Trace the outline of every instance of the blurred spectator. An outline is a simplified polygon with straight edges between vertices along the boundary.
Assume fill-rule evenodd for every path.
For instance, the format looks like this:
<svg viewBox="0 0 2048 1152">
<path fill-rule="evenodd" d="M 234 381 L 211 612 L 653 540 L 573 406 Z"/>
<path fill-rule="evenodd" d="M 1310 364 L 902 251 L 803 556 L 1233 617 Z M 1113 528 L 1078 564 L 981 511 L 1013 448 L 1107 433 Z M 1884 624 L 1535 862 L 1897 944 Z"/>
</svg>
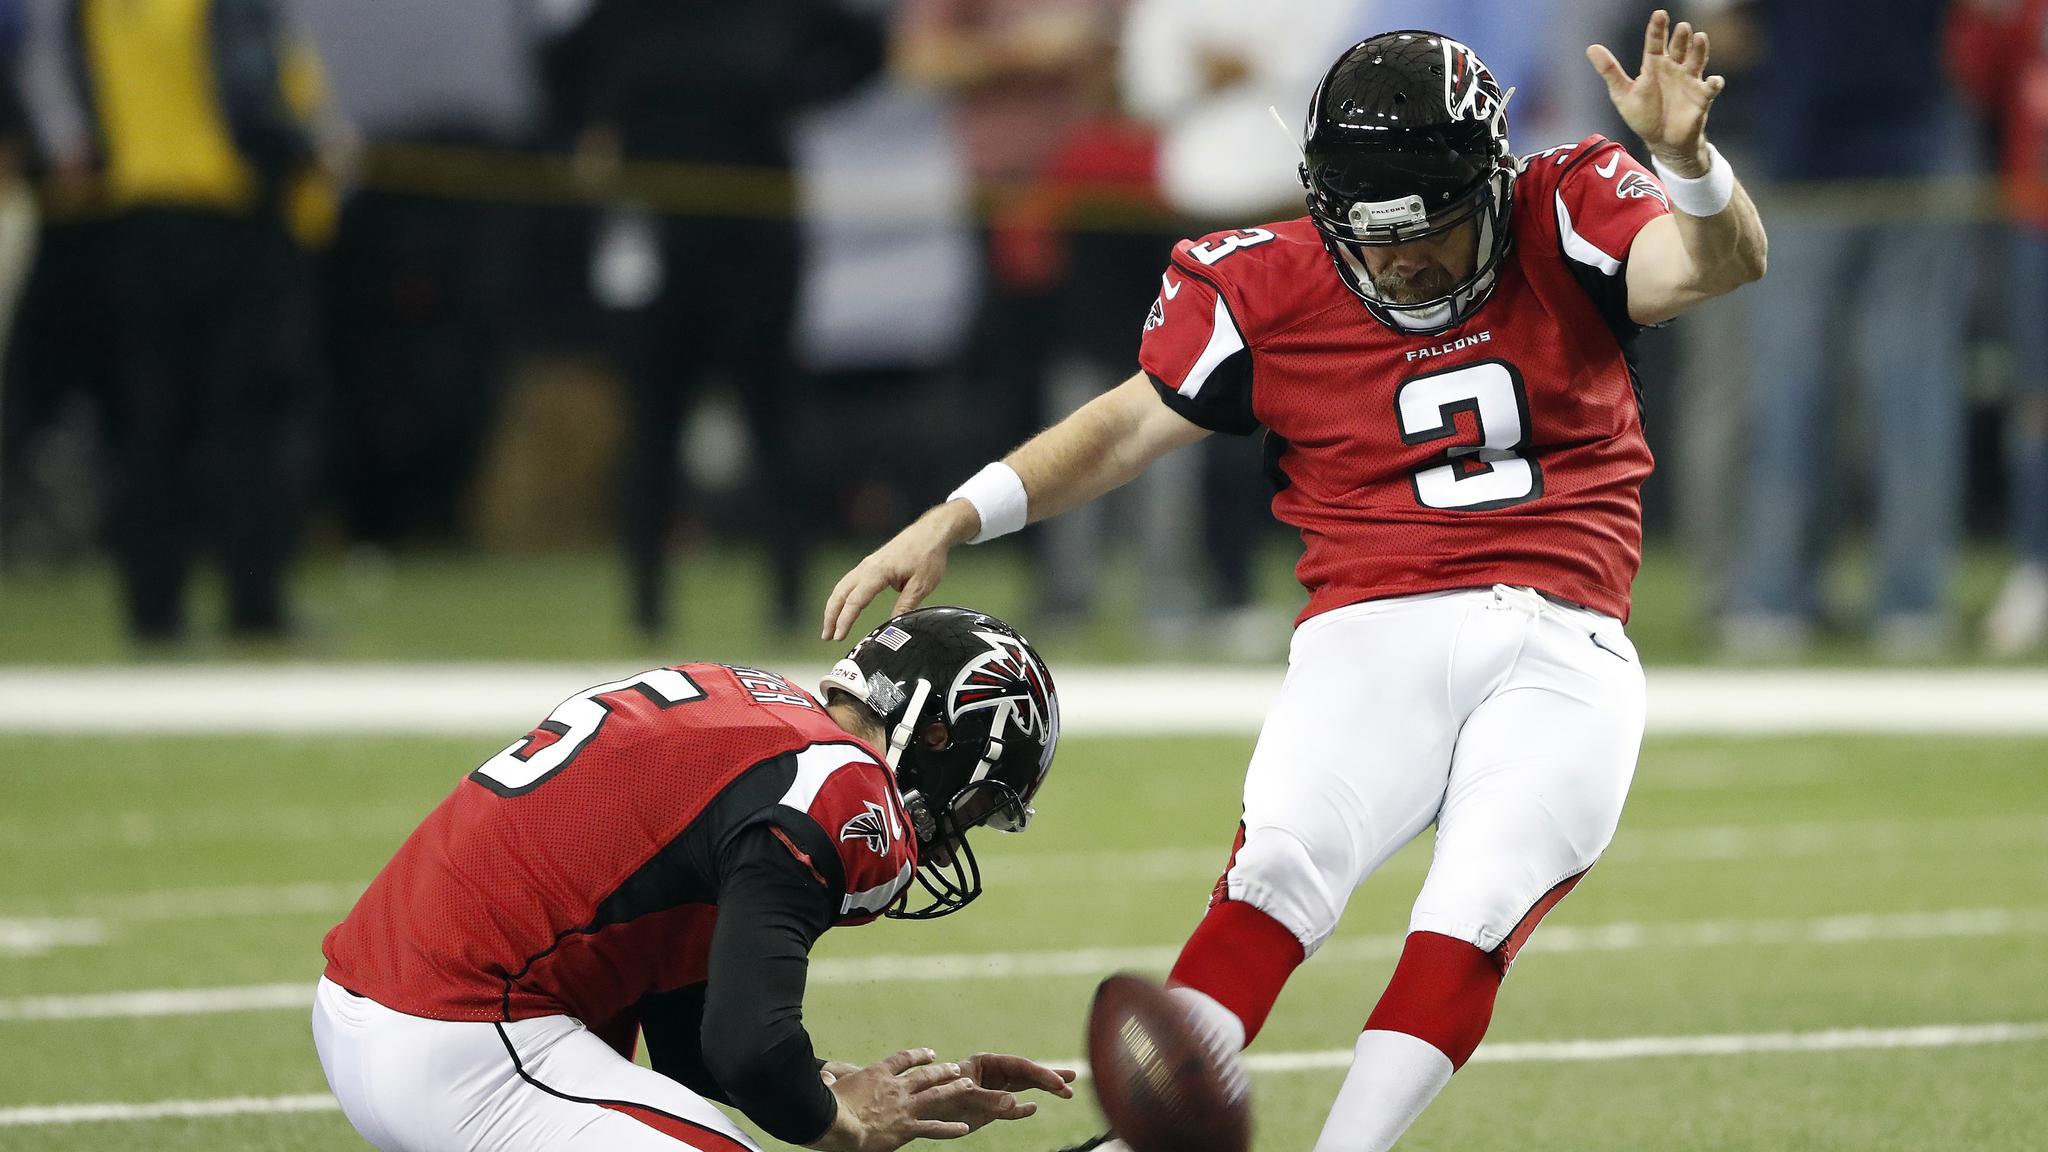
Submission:
<svg viewBox="0 0 2048 1152">
<path fill-rule="evenodd" d="M 36 205 L 26 177 L 34 157 L 32 131 L 21 99 L 22 83 L 20 71 L 28 16 L 22 0 L 0 0 L 0 363 L 4 363 L 8 338 L 19 294 L 32 257 L 37 216 Z"/>
<path fill-rule="evenodd" d="M 1288 0 L 1284 4 L 1247 0 L 1134 0 L 1124 39 L 1123 78 L 1125 100 L 1132 113 L 1161 127 L 1159 183 L 1170 205 L 1194 219 L 1245 224 L 1283 212 L 1290 217 L 1300 214 L 1302 191 L 1297 173 L 1299 125 L 1314 89 L 1341 49 L 1358 39 L 1360 0 Z M 1274 123 L 1273 108 L 1287 127 Z"/>
<path fill-rule="evenodd" d="M 1746 291 L 1707 300 L 1676 321 L 1671 334 L 1677 361 L 1668 382 L 1645 372 L 1646 423 L 1662 482 L 1669 484 L 1677 542 L 1703 591 L 1703 607 L 1710 619 L 1729 603 L 1748 465 L 1747 416 L 1751 392 L 1748 324 L 1749 302 Z M 1762 171 L 1755 145 L 1755 125 L 1760 111 L 1758 26 L 1754 3 L 1744 0 L 1699 0 L 1674 8 L 1674 17 L 1691 21 L 1711 39 L 1711 70 L 1726 77 L 1727 87 L 1712 109 L 1710 135 L 1733 169 L 1747 178 Z M 1632 0 L 1597 37 L 1630 63 L 1635 41 L 1658 0 Z M 1659 413 L 1659 384 L 1669 384 L 1671 405 Z M 1619 124 L 1591 129 L 1629 138 Z M 1597 74 L 1587 67 L 1585 77 L 1599 84 Z M 1655 476 L 1646 488 L 1654 496 Z"/>
<path fill-rule="evenodd" d="M 22 103 L 20 66 L 28 16 L 21 0 L 0 0 L 0 365 L 4 365 L 17 303 L 33 257 L 37 212 L 25 175 L 32 156 L 30 125 Z M 0 509 L 4 509 L 10 460 L 6 371 L 0 367 Z"/>
<path fill-rule="evenodd" d="M 929 92 L 901 82 L 882 82 L 801 118 L 795 136 L 804 226 L 804 278 L 799 347 L 804 366 L 829 373 L 932 369 L 948 363 L 958 354 L 976 303 L 979 275 L 970 217 L 972 191 L 945 106 Z"/>
<path fill-rule="evenodd" d="M 1188 220 L 1180 234 L 1190 236 L 1298 216 L 1303 210 L 1296 143 L 1300 120 L 1316 85 L 1338 52 L 1352 40 L 1360 10 L 1359 0 L 1288 0 L 1284 3 L 1237 0 L 1133 0 L 1125 21 L 1120 64 L 1121 98 L 1131 114 L 1152 126 L 1158 137 L 1155 180 L 1163 203 Z M 1210 600 L 1220 649 L 1239 658 L 1269 658 L 1283 651 L 1289 628 L 1285 613 L 1255 606 L 1252 560 L 1258 540 L 1273 518 L 1259 443 L 1241 437 L 1214 437 L 1162 459 L 1134 485 L 1149 613 L 1169 630 L 1175 614 L 1195 616 L 1203 606 L 1195 554 L 1198 543 L 1214 579 Z M 1126 252 L 1119 264 L 1095 274 L 1125 294 L 1117 319 L 1126 322 L 1157 295 L 1172 236 Z M 1117 328 L 1118 371 L 1097 384 L 1115 384 L 1134 358 L 1141 324 Z M 1061 406 L 1069 410 L 1091 397 L 1077 394 Z"/>
<path fill-rule="evenodd" d="M 1073 128 L 1096 114 L 1091 85 L 1105 53 L 1112 52 L 1124 0 L 904 0 L 895 15 L 890 62 L 895 75 L 949 98 L 968 173 L 1000 215 L 1003 198 L 1021 193 Z M 993 258 L 962 366 L 963 381 L 994 442 L 1013 443 L 1043 419 L 1040 402 L 1048 350 L 1052 284 L 1017 264 Z"/>
<path fill-rule="evenodd" d="M 904 0 L 896 15 L 891 66 L 904 77 L 953 94 L 969 171 L 979 181 L 1024 180 L 1036 173 L 1071 126 L 1093 114 L 1089 93 L 1090 71 L 1113 41 L 1124 0 Z"/>
<path fill-rule="evenodd" d="M 25 41 L 20 62 L 21 91 L 44 184 L 32 263 L 13 322 L 0 393 L 0 520 L 8 566 L 36 566 L 82 558 L 95 549 L 100 532 L 104 488 L 99 418 L 118 376 L 106 258 L 112 226 L 89 212 L 90 180 L 84 161 L 89 129 L 71 69 L 70 0 L 27 0 Z"/>
<path fill-rule="evenodd" d="M 737 391 L 753 437 L 764 523 L 774 569 L 774 615 L 779 626 L 794 627 L 807 610 L 802 594 L 803 566 L 815 525 L 815 484 L 791 441 L 791 416 L 805 382 L 791 350 L 798 275 L 798 228 L 793 218 L 665 217 L 624 206 L 605 219 L 593 257 L 593 286 L 600 299 L 620 312 L 620 345 L 630 398 L 628 455 L 623 478 L 623 525 L 635 625 L 652 635 L 666 624 L 666 551 L 679 477 L 678 433 L 690 399 L 715 371 Z M 804 108 L 845 94 L 880 69 L 884 47 L 879 25 L 828 0 L 598 0 L 587 18 L 553 48 L 555 71 L 580 98 L 581 156 L 585 170 L 600 172 L 620 160 L 684 162 L 789 171 L 791 117 Z"/>
<path fill-rule="evenodd" d="M 1877 6 L 1850 0 L 1759 4 L 1766 54 L 1754 81 L 1758 103 L 1771 112 L 1758 123 L 1758 199 L 1772 223 L 1772 273 L 1749 292 L 1753 373 L 1750 462 L 1740 556 L 1722 638 L 1731 656 L 1778 659 L 1802 653 L 1823 610 L 1817 576 L 1829 534 L 1823 492 L 1840 430 L 1839 375 L 1861 383 L 1872 413 L 1876 586 L 1874 641 L 1887 658 L 1921 658 L 1941 652 L 1949 638 L 1943 601 L 1960 520 L 1962 431 L 1959 365 L 1969 279 L 1967 236 L 1938 177 L 1966 169 L 1970 137 L 1943 85 L 1939 51 L 1944 0 L 1897 0 Z"/>
<path fill-rule="evenodd" d="M 341 512 L 351 538 L 390 545 L 411 536 L 450 536 L 497 410 L 503 381 L 518 250 L 517 212 L 504 204 L 368 189 L 350 196 L 322 276 L 323 328 L 332 372 L 328 448 Z M 538 87 L 534 57 L 538 32 L 524 6 L 497 0 L 295 0 L 322 55 L 341 116 L 370 144 L 511 145 L 525 142 L 535 118 Z"/>
<path fill-rule="evenodd" d="M 168 640 L 183 630 L 185 586 L 194 555 L 207 542 L 224 570 L 230 630 L 241 635 L 278 634 L 287 624 L 284 583 L 297 542 L 311 345 L 309 275 L 304 245 L 323 241 L 333 228 L 334 197 L 321 172 L 310 125 L 323 98 L 317 60 L 270 0 L 198 0 L 145 4 L 113 0 L 77 0 L 70 10 L 70 82 L 90 121 L 54 158 L 62 181 L 91 181 L 100 202 L 116 216 L 109 262 L 122 369 L 108 421 L 115 475 L 107 531 L 126 594 L 131 632 L 141 640 Z"/>
<path fill-rule="evenodd" d="M 2007 293 L 2011 308 L 2010 331 L 2017 355 L 2019 391 L 2009 413 L 2008 466 L 2013 566 L 1985 623 L 1986 646 L 1997 655 L 2013 655 L 2039 645 L 2048 631 L 2048 0 L 1964 0 L 1951 8 L 1947 55 L 1953 72 L 1979 106 L 1997 122 L 2002 140 L 2002 168 L 2011 226 Z"/>
<path fill-rule="evenodd" d="M 1133 305 L 1128 291 L 1112 287 L 1096 322 L 1109 326 L 1128 320 L 1131 348 L 1104 366 L 1075 345 L 1089 336 L 1065 327 L 1073 294 L 1101 288 L 1105 245 L 1094 236 L 1075 245 L 1066 230 L 1077 179 L 1098 193 L 1137 163 L 1151 181 L 1145 137 L 1113 139 L 1119 131 L 1113 83 L 1117 35 L 1126 0 L 904 0 L 896 15 L 891 65 L 899 76 L 949 98 L 969 174 L 979 185 L 993 217 L 981 303 L 962 364 L 963 383 L 998 452 L 1047 420 L 1056 420 L 1126 374 L 1136 348 L 1135 331 L 1151 290 Z M 1053 522 L 1040 531 L 1042 608 L 1054 623 L 1072 622 L 1088 611 L 1095 583 L 1100 517 L 1083 517 L 1074 523 Z M 1143 273 L 1146 286 L 1156 282 L 1156 266 Z"/>
<path fill-rule="evenodd" d="M 1141 319 L 1158 290 L 1158 273 L 1179 231 L 1160 224 L 1165 209 L 1156 189 L 1156 138 L 1152 128 L 1119 112 L 1115 49 L 1102 42 L 1081 73 L 1090 113 L 1069 126 L 1025 187 L 1002 203 L 990 233 L 990 259 L 998 280 L 1015 288 L 1048 293 L 1039 338 L 1045 350 L 1039 390 L 1045 417 L 1059 419 L 1126 378 L 1135 362 Z M 1140 613 L 1154 640 L 1174 640 L 1190 626 L 1198 603 L 1192 542 L 1198 523 L 1193 492 L 1173 491 L 1163 501 L 1141 483 L 1134 499 L 1114 501 L 1115 508 L 1084 507 L 1039 528 L 1040 602 L 1048 623 L 1061 627 L 1082 621 L 1093 609 L 1109 516 L 1123 514 L 1133 518 L 1142 590 Z"/>
</svg>

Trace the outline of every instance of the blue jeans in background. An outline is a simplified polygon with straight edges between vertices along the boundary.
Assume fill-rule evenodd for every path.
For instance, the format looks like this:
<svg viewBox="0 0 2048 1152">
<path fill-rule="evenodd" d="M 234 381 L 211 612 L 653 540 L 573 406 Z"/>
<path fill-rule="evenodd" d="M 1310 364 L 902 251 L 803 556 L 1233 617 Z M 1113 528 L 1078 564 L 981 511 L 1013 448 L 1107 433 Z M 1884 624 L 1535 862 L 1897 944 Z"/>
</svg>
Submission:
<svg viewBox="0 0 2048 1152">
<path fill-rule="evenodd" d="M 1831 526 L 1818 523 L 1848 383 L 1857 384 L 1871 418 L 1878 620 L 1938 619 L 1960 522 L 1963 421 L 1960 363 L 1970 256 L 1966 230 L 1936 222 L 1837 223 L 1807 215 L 1770 218 L 1770 273 L 1748 289 L 1751 331 L 1750 462 L 1730 614 L 1812 622 L 1821 614 L 1818 574 Z"/>
<path fill-rule="evenodd" d="M 2011 544 L 2017 560 L 2048 564 L 2048 230 L 2016 225 L 2013 230 L 2008 295 L 2012 305 L 2011 330 L 2018 370 L 2007 447 Z"/>
</svg>

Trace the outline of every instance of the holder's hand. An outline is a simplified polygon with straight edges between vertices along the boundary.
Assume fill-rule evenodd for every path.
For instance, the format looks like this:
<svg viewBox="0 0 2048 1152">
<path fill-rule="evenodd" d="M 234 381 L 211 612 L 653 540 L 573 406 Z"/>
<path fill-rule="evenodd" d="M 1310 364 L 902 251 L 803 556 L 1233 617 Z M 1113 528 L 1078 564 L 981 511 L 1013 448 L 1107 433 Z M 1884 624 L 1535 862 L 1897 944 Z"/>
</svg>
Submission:
<svg viewBox="0 0 2048 1152">
<path fill-rule="evenodd" d="M 1647 27 L 1640 75 L 1631 80 L 1610 50 L 1598 44 L 1588 47 L 1586 55 L 1608 86 L 1610 98 L 1630 128 L 1663 164 L 1681 177 L 1694 178 L 1704 175 L 1710 163 L 1704 133 L 1709 107 L 1725 86 L 1724 77 L 1704 75 L 1708 56 L 1708 37 L 1683 21 L 1672 29 L 1668 12 L 1654 12 Z"/>
<path fill-rule="evenodd" d="M 949 1098 L 935 1110 L 922 1113 L 926 1119 L 954 1120 L 966 1123 L 972 1131 L 994 1120 L 1017 1120 L 1036 1114 L 1037 1104 L 1019 1101 L 1014 1093 L 1038 1088 L 1064 1098 L 1070 1098 L 1074 1095 L 1070 1083 L 1077 1074 L 1071 1070 L 1055 1070 L 1015 1055 L 983 1053 L 958 1062 L 962 1074 L 976 1083 L 978 1090 Z"/>
<path fill-rule="evenodd" d="M 957 1064 L 936 1064 L 932 1049 L 903 1050 L 877 1063 L 830 1080 L 830 1087 L 838 1102 L 838 1112 L 830 1128 L 809 1147 L 820 1152 L 891 1152 L 914 1139 L 953 1139 L 969 1134 L 977 1125 L 948 1117 L 992 1109 L 995 1100 L 976 1102 L 981 1093 L 993 1098 L 1002 1095 L 979 1087 Z"/>
<path fill-rule="evenodd" d="M 861 613 L 884 588 L 894 588 L 900 593 L 892 610 L 892 617 L 916 608 L 944 577 L 949 549 L 975 535 L 980 529 L 979 517 L 972 504 L 962 498 L 932 508 L 841 578 L 828 599 L 823 618 L 822 640 L 844 640 Z"/>
<path fill-rule="evenodd" d="M 1064 1099 L 1072 1098 L 1074 1094 L 1071 1084 L 1078 1076 L 1074 1070 L 1053 1068 L 1038 1064 L 1021 1056 L 993 1053 L 982 1053 L 960 1061 L 963 1072 L 984 1088 L 1012 1092 L 1034 1089 L 1044 1090 Z"/>
</svg>

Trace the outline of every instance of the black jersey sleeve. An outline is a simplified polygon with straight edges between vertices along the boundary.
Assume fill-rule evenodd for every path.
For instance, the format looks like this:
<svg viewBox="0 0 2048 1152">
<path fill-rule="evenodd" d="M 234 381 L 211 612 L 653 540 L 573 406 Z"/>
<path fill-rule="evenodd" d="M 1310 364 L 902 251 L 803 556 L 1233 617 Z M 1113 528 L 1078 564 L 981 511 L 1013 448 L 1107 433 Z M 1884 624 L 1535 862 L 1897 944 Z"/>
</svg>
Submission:
<svg viewBox="0 0 2048 1152">
<path fill-rule="evenodd" d="M 636 1010 L 652 1068 L 705 1097 L 723 1104 L 732 1104 L 723 1087 L 711 1073 L 704 1057 L 700 1039 L 708 983 L 701 982 L 670 991 L 648 994 L 637 1003 Z"/>
<path fill-rule="evenodd" d="M 1616 262 L 1611 272 L 1595 264 L 1567 256 L 1567 266 L 1578 285 L 1583 290 L 1618 343 L 1627 348 L 1645 326 L 1635 322 L 1629 315 L 1627 277 L 1627 260 L 1625 256 Z"/>
<path fill-rule="evenodd" d="M 819 1138 L 836 1117 L 836 1099 L 817 1074 L 820 1066 L 801 1018 L 809 949 L 833 921 L 838 895 L 795 851 L 776 824 L 756 823 L 733 837 L 721 853 L 717 924 L 714 932 L 698 1032 L 701 1072 L 668 1041 L 675 1078 L 693 1087 L 693 1076 L 714 1082 L 721 1096 L 778 1139 L 801 1146 Z M 650 1057 L 659 1060 L 656 1039 L 649 1033 Z M 688 1002 L 678 1001 L 671 1006 L 687 1012 Z"/>
</svg>

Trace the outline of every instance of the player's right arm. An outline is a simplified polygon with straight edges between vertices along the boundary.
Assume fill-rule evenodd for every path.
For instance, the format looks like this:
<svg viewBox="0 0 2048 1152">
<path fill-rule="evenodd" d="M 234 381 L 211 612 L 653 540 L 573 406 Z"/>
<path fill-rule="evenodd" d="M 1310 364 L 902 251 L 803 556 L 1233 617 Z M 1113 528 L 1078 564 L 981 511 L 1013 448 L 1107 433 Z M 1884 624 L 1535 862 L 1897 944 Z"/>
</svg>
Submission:
<svg viewBox="0 0 2048 1152">
<path fill-rule="evenodd" d="M 1027 523 L 1054 517 L 1127 483 L 1163 454 L 1203 438 L 1209 432 L 1170 408 L 1145 372 L 1141 372 L 1026 442 L 1003 460 L 1021 480 L 1027 499 Z M 862 611 L 885 587 L 899 590 L 892 616 L 914 609 L 942 580 L 949 550 L 981 533 L 982 522 L 973 504 L 963 497 L 933 507 L 845 575 L 834 589 L 824 610 L 823 639 L 844 640 Z"/>
</svg>

